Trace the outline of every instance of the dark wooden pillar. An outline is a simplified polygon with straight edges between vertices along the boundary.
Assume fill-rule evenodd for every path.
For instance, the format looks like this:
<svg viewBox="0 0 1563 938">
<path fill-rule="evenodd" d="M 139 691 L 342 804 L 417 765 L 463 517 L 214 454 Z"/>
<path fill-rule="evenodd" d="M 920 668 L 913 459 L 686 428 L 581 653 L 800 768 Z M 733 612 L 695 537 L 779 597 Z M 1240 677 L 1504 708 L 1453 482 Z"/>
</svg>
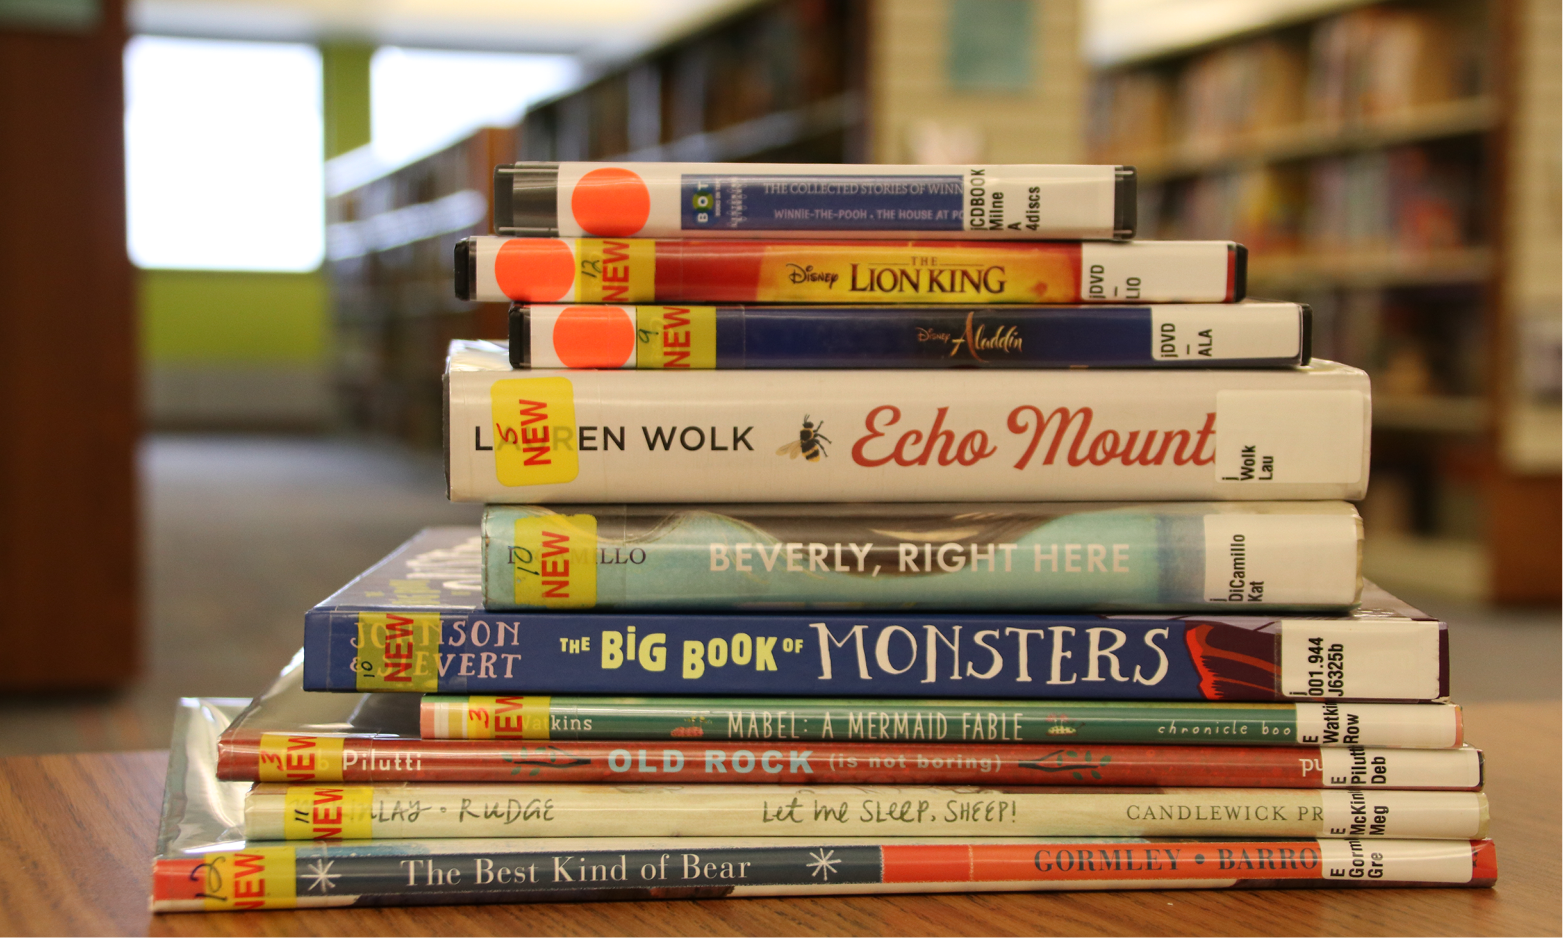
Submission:
<svg viewBox="0 0 1563 938">
<path fill-rule="evenodd" d="M 136 519 L 137 345 L 133 272 L 126 253 L 125 228 L 122 55 L 126 37 L 122 0 L 102 0 L 96 22 L 85 29 L 0 21 L 0 611 L 0 692 L 122 687 L 138 668 L 138 544 Z"/>
</svg>

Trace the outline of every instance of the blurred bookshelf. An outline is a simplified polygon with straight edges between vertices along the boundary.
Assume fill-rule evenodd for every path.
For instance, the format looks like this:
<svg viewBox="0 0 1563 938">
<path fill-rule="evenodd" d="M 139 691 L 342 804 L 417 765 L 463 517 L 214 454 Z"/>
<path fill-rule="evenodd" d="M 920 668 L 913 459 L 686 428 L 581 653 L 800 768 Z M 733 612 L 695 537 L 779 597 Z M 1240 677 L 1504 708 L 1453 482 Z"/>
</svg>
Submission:
<svg viewBox="0 0 1563 938">
<path fill-rule="evenodd" d="M 866 158 L 863 130 L 867 4 L 850 0 L 789 0 L 758 5 L 602 74 L 585 86 L 528 110 L 518 131 L 518 156 L 527 160 L 624 160 L 860 162 Z"/>
<path fill-rule="evenodd" d="M 492 194 L 488 181 L 494 164 L 514 159 L 514 132 L 486 128 L 446 149 L 327 197 L 327 270 L 335 328 L 333 374 L 340 420 L 350 429 L 395 438 L 423 448 L 439 448 L 442 422 L 441 377 L 446 346 L 453 338 L 502 337 L 505 333 L 506 306 L 457 301 L 451 285 L 453 248 L 462 237 L 489 232 Z M 328 164 L 328 178 L 352 170 L 352 162 Z"/>
<path fill-rule="evenodd" d="M 450 266 L 454 242 L 489 230 L 492 165 L 513 160 L 856 162 L 1075 162 L 1082 158 L 1085 69 L 1080 59 L 1078 0 L 756 0 L 703 28 L 599 69 L 581 86 L 531 107 L 516 127 L 485 129 L 431 156 L 386 171 L 358 152 L 327 163 L 327 267 L 336 327 L 334 377 L 343 426 L 433 449 L 440 448 L 440 374 L 449 338 L 504 336 L 506 310 L 499 304 L 467 304 L 453 298 Z M 964 24 L 994 26 L 994 12 L 1005 14 L 1011 49 L 1026 56 L 997 86 L 956 87 L 951 36 Z"/>
<path fill-rule="evenodd" d="M 1089 98 L 1087 140 L 1093 161 L 1133 163 L 1141 172 L 1140 231 L 1144 238 L 1235 238 L 1251 247 L 1250 295 L 1308 301 L 1316 313 L 1315 355 L 1363 366 L 1375 377 L 1374 479 L 1362 508 L 1368 529 L 1366 570 L 1397 587 L 1474 599 L 1557 602 L 1559 587 L 1559 458 L 1558 317 L 1558 4 L 1530 0 L 1365 0 L 1235 35 L 1115 62 L 1097 71 Z"/>
</svg>

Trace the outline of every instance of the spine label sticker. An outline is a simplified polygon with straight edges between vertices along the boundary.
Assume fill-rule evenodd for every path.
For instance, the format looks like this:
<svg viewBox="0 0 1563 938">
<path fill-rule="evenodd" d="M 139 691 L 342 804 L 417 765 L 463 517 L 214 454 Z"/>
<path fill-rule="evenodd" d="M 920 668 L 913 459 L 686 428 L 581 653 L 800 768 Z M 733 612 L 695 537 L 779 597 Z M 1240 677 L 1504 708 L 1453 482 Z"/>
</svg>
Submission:
<svg viewBox="0 0 1563 938">
<path fill-rule="evenodd" d="M 1228 242 L 1190 242 L 1147 241 L 1123 243 L 1089 242 L 1080 245 L 1081 281 L 1080 295 L 1083 301 L 1118 302 L 1153 300 L 1159 297 L 1207 297 L 1231 300 L 1227 274 L 1231 263 Z"/>
<path fill-rule="evenodd" d="M 1314 816 L 1320 837 L 1445 839 L 1486 837 L 1487 824 L 1486 799 L 1481 793 L 1463 792 L 1374 790 L 1319 790 L 1319 814 Z"/>
<path fill-rule="evenodd" d="M 1372 629 L 1326 620 L 1295 619 L 1281 622 L 1282 693 L 1288 697 L 1321 698 L 1435 699 L 1439 696 L 1440 629 L 1437 622 L 1406 620 L 1378 620 Z"/>
<path fill-rule="evenodd" d="M 513 571 L 514 598 L 517 605 L 557 609 L 594 607 L 597 600 L 597 519 L 590 515 L 546 515 L 517 518 L 514 524 L 514 540 L 510 548 L 509 562 Z"/>
<path fill-rule="evenodd" d="M 1320 748 L 1317 755 L 1323 786 L 1331 788 L 1380 788 L 1474 789 L 1481 785 L 1481 766 L 1479 753 L 1473 749 L 1453 750 L 1377 749 L 1360 747 Z"/>
<path fill-rule="evenodd" d="M 1224 513 L 1204 516 L 1205 548 L 1204 595 L 1206 602 L 1241 604 L 1272 603 L 1350 605 L 1357 600 L 1358 562 L 1358 522 L 1351 514 L 1250 514 Z"/>
<path fill-rule="evenodd" d="M 578 456 L 575 446 L 576 424 L 573 388 L 569 379 L 560 377 L 505 379 L 497 381 L 490 388 L 495 469 L 498 482 L 507 487 L 560 483 L 574 480 L 579 472 Z"/>
<path fill-rule="evenodd" d="M 1462 738 L 1460 709 L 1453 705 L 1388 704 L 1358 703 L 1331 700 L 1319 704 L 1295 703 L 1297 742 L 1324 747 L 1349 746 L 1392 746 L 1416 749 L 1445 749 L 1460 745 Z"/>
<path fill-rule="evenodd" d="M 1294 357 L 1298 355 L 1301 336 L 1296 305 L 1289 304 L 1250 304 L 1239 306 L 1224 304 L 1169 304 L 1151 306 L 1152 329 L 1151 358 L 1156 361 L 1175 362 L 1196 362 Z"/>
<path fill-rule="evenodd" d="M 1323 879 L 1371 883 L 1379 881 L 1462 884 L 1472 879 L 1472 849 L 1468 842 L 1424 842 L 1404 840 L 1391 844 L 1364 842 L 1358 839 L 1334 840 L 1322 839 L 1317 842 Z"/>
<path fill-rule="evenodd" d="M 1356 391 L 1300 391 L 1246 390 L 1217 392 L 1217 433 L 1215 471 L 1219 483 L 1355 483 L 1361 478 L 1367 420 L 1365 395 Z"/>
</svg>

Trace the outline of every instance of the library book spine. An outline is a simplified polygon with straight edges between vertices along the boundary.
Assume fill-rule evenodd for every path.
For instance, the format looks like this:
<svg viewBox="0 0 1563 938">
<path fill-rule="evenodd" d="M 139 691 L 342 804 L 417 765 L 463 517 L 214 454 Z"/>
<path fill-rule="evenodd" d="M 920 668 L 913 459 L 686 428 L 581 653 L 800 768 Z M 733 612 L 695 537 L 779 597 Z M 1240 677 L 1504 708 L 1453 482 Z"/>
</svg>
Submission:
<svg viewBox="0 0 1563 938">
<path fill-rule="evenodd" d="M 509 361 L 514 368 L 743 369 L 891 368 L 1280 367 L 1307 364 L 1311 353 L 1311 315 L 1307 305 L 1249 301 L 1238 304 L 1175 304 L 1103 306 L 701 306 L 512 305 L 509 314 Z"/>
<path fill-rule="evenodd" d="M 785 896 L 1126 889 L 1460 886 L 1487 887 L 1497 880 L 1496 856 L 1491 840 L 1328 839 L 1173 841 L 1134 839 L 960 841 L 832 839 L 809 841 L 680 839 L 659 841 L 607 837 L 570 841 L 392 841 L 344 845 L 327 841 L 245 846 L 195 857 L 158 858 L 153 865 L 152 908 L 155 912 L 246 911 L 289 908 Z"/>
<path fill-rule="evenodd" d="M 804 164 L 525 162 L 494 167 L 493 224 L 497 234 L 530 237 L 802 238 L 1037 239 L 1126 239 L 1134 236 L 1136 213 L 1136 175 L 1133 167 L 1108 165 L 872 165 Z"/>
<path fill-rule="evenodd" d="M 483 302 L 566 303 L 761 303 L 874 304 L 897 303 L 980 304 L 1237 302 L 1246 296 L 1247 248 L 1229 241 L 1036 242 L 780 240 L 719 241 L 634 238 L 511 238 L 476 236 L 457 242 L 454 252 L 454 287 L 458 299 Z"/>
<path fill-rule="evenodd" d="M 664 742 L 650 746 L 622 741 L 551 742 L 377 739 L 373 737 L 271 733 L 226 734 L 219 740 L 217 776 L 226 781 L 301 782 L 393 782 L 598 783 L 858 785 L 1119 786 L 1250 788 L 1342 788 L 1476 790 L 1482 785 L 1482 756 L 1476 749 L 1421 750 L 1368 748 L 1264 747 L 1048 743 L 846 742 Z"/>
<path fill-rule="evenodd" d="M 495 503 L 624 502 L 1014 501 L 1360 499 L 1368 479 L 1370 391 L 1366 373 L 1333 363 L 1269 370 L 939 370 L 692 371 L 676 376 L 631 370 L 512 370 L 502 347 L 455 342 L 446 373 L 448 489 L 451 500 Z"/>
<path fill-rule="evenodd" d="M 1235 625 L 1227 616 L 1171 618 L 1078 615 L 840 614 L 643 614 L 558 611 L 518 613 L 327 608 L 306 612 L 303 685 L 308 691 L 515 694 L 590 694 L 835 697 L 1058 700 L 1304 700 L 1429 701 L 1447 696 L 1447 636 L 1436 620 L 1250 617 Z"/>
<path fill-rule="evenodd" d="M 731 506 L 580 505 L 555 507 L 491 505 L 482 522 L 484 608 L 491 610 L 773 610 L 819 609 L 989 611 L 1222 611 L 1268 607 L 1332 612 L 1352 606 L 1360 598 L 1360 518 L 1347 502 L 1241 502 L 1121 505 L 1092 503 L 1010 505 L 994 504 Z"/>
<path fill-rule="evenodd" d="M 1000 836 L 1291 837 L 1425 839 L 1482 839 L 1488 826 L 1488 804 L 1482 792 L 1437 791 L 1199 788 L 1094 789 L 1050 787 L 930 787 L 746 785 L 638 785 L 411 782 L 360 784 L 260 783 L 247 792 L 244 805 L 244 838 L 251 841 L 528 837 L 747 837 L 918 836 L 977 837 Z"/>
<path fill-rule="evenodd" d="M 491 740 L 550 741 L 605 740 L 750 742 L 755 745 L 825 741 L 929 741 L 969 743 L 1088 744 L 1112 743 L 1449 749 L 1463 744 L 1461 710 L 1454 704 L 1304 703 L 1174 703 L 1154 701 L 969 701 L 774 698 L 646 698 L 461 695 L 428 695 L 420 700 L 420 734 L 425 740 Z"/>
</svg>

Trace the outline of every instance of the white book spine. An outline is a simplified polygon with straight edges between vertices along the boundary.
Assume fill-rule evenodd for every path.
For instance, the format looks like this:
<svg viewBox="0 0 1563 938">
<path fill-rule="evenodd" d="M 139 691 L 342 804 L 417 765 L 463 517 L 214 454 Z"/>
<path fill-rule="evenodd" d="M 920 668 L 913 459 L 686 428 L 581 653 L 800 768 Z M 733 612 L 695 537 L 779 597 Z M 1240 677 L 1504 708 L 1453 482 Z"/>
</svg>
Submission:
<svg viewBox="0 0 1563 938">
<path fill-rule="evenodd" d="M 715 502 L 1360 499 L 1368 479 L 1370 392 L 1366 374 L 1334 363 L 1274 371 L 1189 371 L 1173 374 L 1124 371 L 707 371 L 673 375 L 630 371 L 511 371 L 502 348 L 457 347 L 447 373 L 449 493 L 453 500 L 503 503 L 624 502 Z"/>
<path fill-rule="evenodd" d="M 566 237 L 588 237 L 604 233 L 642 237 L 771 238 L 910 237 L 942 239 L 1114 238 L 1119 170 L 1113 165 L 1043 165 L 723 164 L 679 162 L 631 163 L 560 162 L 556 190 L 559 235 Z M 857 212 L 880 218 L 888 205 L 894 217 L 878 228 L 853 219 Z M 774 213 L 793 217 L 782 225 L 767 217 Z M 600 218 L 607 209 L 612 218 L 606 231 Z M 704 197 L 698 213 L 686 202 Z M 744 206 L 759 196 L 764 206 Z"/>
<path fill-rule="evenodd" d="M 541 785 L 440 783 L 345 785 L 260 783 L 250 793 L 245 804 L 245 837 L 252 840 L 490 837 L 656 836 L 887 837 L 948 836 L 1222 836 L 1433 839 L 1484 838 L 1489 814 L 1482 792 L 1265 789 L 1121 789 L 1106 791 L 908 787 L 702 785 L 695 788 L 676 786 Z"/>
</svg>

